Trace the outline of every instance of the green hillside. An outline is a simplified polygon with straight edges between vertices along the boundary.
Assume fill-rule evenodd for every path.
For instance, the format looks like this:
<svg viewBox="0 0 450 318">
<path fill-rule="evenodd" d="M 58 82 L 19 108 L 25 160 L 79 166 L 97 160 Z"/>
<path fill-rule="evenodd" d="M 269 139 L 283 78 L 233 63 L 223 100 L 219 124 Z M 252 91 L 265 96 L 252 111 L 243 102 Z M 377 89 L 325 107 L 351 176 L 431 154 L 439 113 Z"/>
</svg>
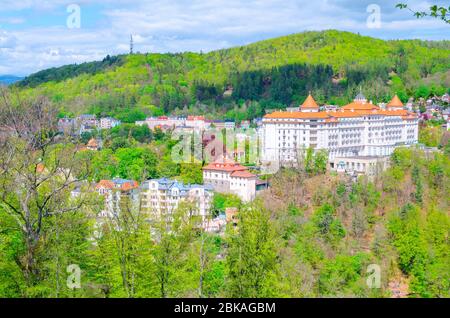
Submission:
<svg viewBox="0 0 450 318">
<path fill-rule="evenodd" d="M 268 108 L 300 102 L 310 90 L 323 102 L 346 103 L 362 85 L 367 96 L 376 101 L 386 100 L 396 91 L 403 100 L 415 95 L 416 97 L 443 93 L 448 90 L 450 69 L 450 41 L 435 42 L 414 40 L 386 41 L 345 32 L 331 30 L 320 32 L 306 32 L 258 42 L 251 45 L 216 51 L 205 54 L 190 53 L 170 54 L 138 54 L 113 57 L 100 62 L 66 66 L 37 73 L 28 77 L 15 86 L 23 95 L 30 96 L 44 94 L 61 106 L 61 110 L 76 113 L 88 111 L 118 116 L 127 122 L 153 114 L 201 112 L 217 116 L 242 118 L 260 115 Z M 227 87 L 234 87 L 233 95 L 225 98 L 223 94 Z M 246 99 L 256 102 L 241 106 Z"/>
</svg>

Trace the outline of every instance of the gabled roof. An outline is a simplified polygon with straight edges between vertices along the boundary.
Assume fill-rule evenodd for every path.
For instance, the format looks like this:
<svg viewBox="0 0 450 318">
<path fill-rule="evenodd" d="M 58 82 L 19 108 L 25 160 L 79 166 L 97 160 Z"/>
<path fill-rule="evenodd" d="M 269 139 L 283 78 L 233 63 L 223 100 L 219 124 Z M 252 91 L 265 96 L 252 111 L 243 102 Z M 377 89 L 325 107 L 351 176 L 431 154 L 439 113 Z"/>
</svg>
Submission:
<svg viewBox="0 0 450 318">
<path fill-rule="evenodd" d="M 93 148 L 98 148 L 98 143 L 96 139 L 95 138 L 91 138 L 88 143 L 87 146 Z"/>
<path fill-rule="evenodd" d="M 211 163 L 204 167 L 203 166 L 203 170 L 223 171 L 228 172 L 242 171 L 246 171 L 248 169 L 247 168 L 237 163 L 232 160 L 225 158 L 225 159 Z"/>
<path fill-rule="evenodd" d="M 97 189 L 102 188 L 113 189 L 114 187 L 114 182 L 113 182 L 110 180 L 101 180 L 96 186 Z"/>
<path fill-rule="evenodd" d="M 304 102 L 301 106 L 301 108 L 307 108 L 318 109 L 319 107 L 315 100 L 314 99 L 310 93 Z"/>
<path fill-rule="evenodd" d="M 111 189 L 109 190 L 115 189 L 119 189 L 122 191 L 127 191 L 138 188 L 139 186 L 138 182 L 137 182 L 133 180 L 128 180 L 116 178 L 112 180 L 101 180 L 96 186 L 97 189 L 102 188 Z"/>
<path fill-rule="evenodd" d="M 193 116 L 189 115 L 187 118 L 188 121 L 204 121 L 205 119 L 205 117 L 203 116 Z"/>
<path fill-rule="evenodd" d="M 236 171 L 231 174 L 232 177 L 247 178 L 256 178 L 256 175 L 253 174 L 246 170 L 244 171 Z"/>
<path fill-rule="evenodd" d="M 287 119 L 310 119 L 308 118 L 315 119 L 324 119 L 328 117 L 327 113 L 325 112 L 309 112 L 311 113 L 305 112 L 288 112 L 278 111 L 270 114 L 265 115 L 264 118 Z"/>
<path fill-rule="evenodd" d="M 382 110 L 377 106 L 369 104 L 357 104 L 359 105 L 363 105 L 363 107 L 357 108 L 353 108 L 351 103 L 346 109 L 342 108 L 336 111 L 319 112 L 313 113 L 291 112 L 275 112 L 271 114 L 264 116 L 264 118 L 273 119 L 325 119 L 325 122 L 333 122 L 335 118 L 349 118 L 367 116 L 377 115 L 386 116 L 399 116 L 411 118 L 416 118 L 415 114 L 403 109 L 401 110 Z"/>
<path fill-rule="evenodd" d="M 341 110 L 358 111 L 381 110 L 380 109 L 380 107 L 369 103 L 351 102 L 353 103 L 351 103 L 340 108 Z"/>
<path fill-rule="evenodd" d="M 401 101 L 397 95 L 395 95 L 391 101 L 386 105 L 389 107 L 403 107 L 404 105 Z"/>
</svg>

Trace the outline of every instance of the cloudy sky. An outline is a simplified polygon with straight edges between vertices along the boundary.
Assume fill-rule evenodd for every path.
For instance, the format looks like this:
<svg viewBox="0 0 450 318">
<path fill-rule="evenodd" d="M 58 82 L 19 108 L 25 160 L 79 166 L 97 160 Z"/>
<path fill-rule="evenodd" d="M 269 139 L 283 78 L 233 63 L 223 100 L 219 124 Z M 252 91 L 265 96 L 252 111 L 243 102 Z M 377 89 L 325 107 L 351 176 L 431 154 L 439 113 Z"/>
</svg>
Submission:
<svg viewBox="0 0 450 318">
<path fill-rule="evenodd" d="M 108 54 L 128 53 L 130 33 L 134 38 L 136 52 L 154 52 L 207 51 L 245 44 L 273 37 L 310 30 L 340 29 L 385 39 L 404 39 L 415 38 L 435 40 L 450 39 L 450 26 L 439 20 L 430 18 L 418 20 L 409 12 L 395 8 L 396 2 L 405 2 L 417 10 L 423 10 L 434 4 L 448 5 L 448 1 L 395 0 L 206 0 L 18 0 L 0 0 L 0 74 L 26 75 L 49 67 L 102 59 Z M 373 4 L 380 8 L 380 26 L 375 25 L 377 13 L 372 10 Z"/>
</svg>

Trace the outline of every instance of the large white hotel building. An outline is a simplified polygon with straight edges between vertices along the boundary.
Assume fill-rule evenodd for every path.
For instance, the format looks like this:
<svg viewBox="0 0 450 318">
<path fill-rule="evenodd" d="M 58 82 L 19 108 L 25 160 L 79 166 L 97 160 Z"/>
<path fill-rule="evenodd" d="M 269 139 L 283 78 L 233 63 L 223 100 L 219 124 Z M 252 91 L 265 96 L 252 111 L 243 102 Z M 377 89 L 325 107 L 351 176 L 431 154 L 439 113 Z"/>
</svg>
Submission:
<svg viewBox="0 0 450 318">
<path fill-rule="evenodd" d="M 298 109 L 286 111 L 277 111 L 266 115 L 263 119 L 262 161 L 267 163 L 274 162 L 295 162 L 302 150 L 310 147 L 317 150 L 324 149 L 328 151 L 330 161 L 336 158 L 359 157 L 378 157 L 391 155 L 396 147 L 414 144 L 418 142 L 418 118 L 415 114 L 405 110 L 402 103 L 396 95 L 384 109 L 372 104 L 360 93 L 352 103 L 333 111 L 319 111 L 319 107 L 310 94 L 306 100 Z"/>
</svg>

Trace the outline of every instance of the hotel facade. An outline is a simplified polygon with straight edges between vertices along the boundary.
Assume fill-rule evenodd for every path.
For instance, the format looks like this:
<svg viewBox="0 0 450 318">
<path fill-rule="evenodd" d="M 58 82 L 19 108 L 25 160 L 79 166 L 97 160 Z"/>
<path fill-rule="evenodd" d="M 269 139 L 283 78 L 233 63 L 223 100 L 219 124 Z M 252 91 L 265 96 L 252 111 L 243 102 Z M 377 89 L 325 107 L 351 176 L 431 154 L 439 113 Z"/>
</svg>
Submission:
<svg viewBox="0 0 450 318">
<path fill-rule="evenodd" d="M 418 118 L 415 114 L 405 110 L 401 101 L 396 95 L 384 109 L 367 101 L 363 95 L 359 94 L 352 103 L 335 110 L 325 111 L 319 111 L 319 106 L 310 94 L 305 101 L 297 110 L 279 111 L 268 114 L 263 118 L 262 139 L 262 164 L 276 162 L 280 164 L 297 162 L 304 150 L 311 147 L 316 150 L 324 149 L 328 151 L 330 161 L 336 158 L 361 157 L 379 157 L 391 155 L 396 147 L 412 145 L 418 143 Z"/>
<path fill-rule="evenodd" d="M 172 220 L 174 214 L 182 201 L 194 203 L 195 207 L 194 214 L 201 217 L 203 221 L 210 216 L 213 193 L 212 188 L 207 186 L 199 185 L 184 184 L 178 181 L 165 178 L 155 179 L 145 181 L 140 188 L 141 210 L 149 215 L 151 220 L 162 220 L 160 219 Z"/>
</svg>

